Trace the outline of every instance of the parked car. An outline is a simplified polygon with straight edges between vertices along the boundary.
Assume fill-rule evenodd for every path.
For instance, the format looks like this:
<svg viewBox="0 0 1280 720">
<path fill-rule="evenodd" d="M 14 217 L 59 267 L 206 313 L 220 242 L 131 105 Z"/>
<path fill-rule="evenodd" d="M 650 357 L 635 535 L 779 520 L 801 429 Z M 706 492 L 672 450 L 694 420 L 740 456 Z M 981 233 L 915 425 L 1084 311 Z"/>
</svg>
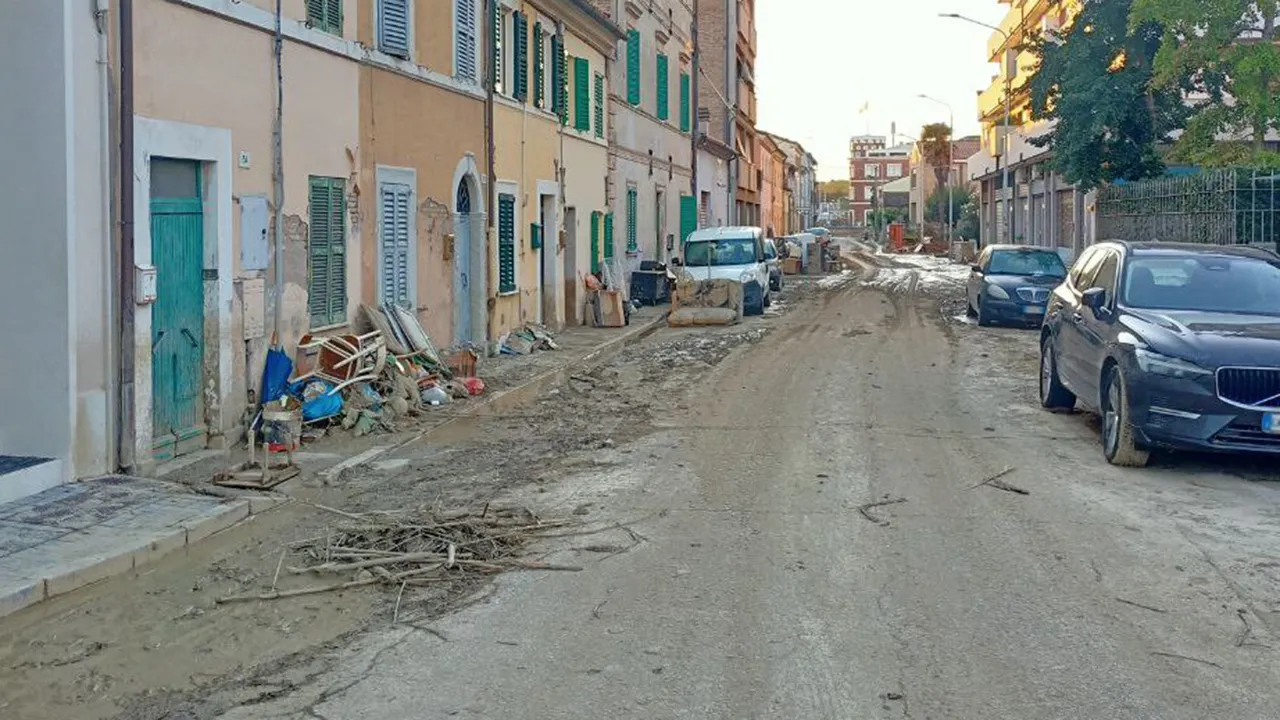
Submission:
<svg viewBox="0 0 1280 720">
<path fill-rule="evenodd" d="M 743 298 L 744 310 L 749 313 L 760 314 L 771 305 L 769 270 L 766 259 L 764 233 L 760 227 L 718 227 L 698 230 L 690 234 L 684 245 L 683 252 L 684 265 L 695 279 L 727 279 L 741 282 L 743 286 Z"/>
<path fill-rule="evenodd" d="M 774 239 L 765 239 L 765 254 L 769 275 L 769 286 L 771 291 L 778 292 L 782 291 L 784 282 L 783 275 L 777 246 Z"/>
<path fill-rule="evenodd" d="M 1040 325 L 1043 320 L 1048 299 L 1053 287 L 1061 283 L 1067 275 L 1067 269 L 1057 251 L 1049 248 L 1012 245 L 991 245 L 982 251 L 972 269 L 967 286 L 967 311 L 971 318 L 976 316 L 979 326 L 987 326 L 997 322 Z"/>
<path fill-rule="evenodd" d="M 1078 404 L 1101 415 L 1103 454 L 1112 465 L 1145 466 L 1152 448 L 1280 454 L 1280 255 L 1256 247 L 1108 242 L 1090 247 L 1073 267 L 1067 279 L 1053 292 L 1041 337 L 1040 400 L 1045 408 L 1066 409 Z"/>
</svg>

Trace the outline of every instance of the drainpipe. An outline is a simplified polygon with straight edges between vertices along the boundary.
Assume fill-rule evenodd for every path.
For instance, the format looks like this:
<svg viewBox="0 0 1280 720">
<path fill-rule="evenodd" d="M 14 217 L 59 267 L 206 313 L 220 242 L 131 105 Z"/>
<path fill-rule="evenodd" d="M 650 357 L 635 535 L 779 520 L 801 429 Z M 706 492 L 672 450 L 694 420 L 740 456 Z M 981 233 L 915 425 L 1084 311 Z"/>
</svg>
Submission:
<svg viewBox="0 0 1280 720">
<path fill-rule="evenodd" d="M 137 464 L 135 453 L 135 361 L 134 270 L 135 266 L 134 155 L 133 0 L 119 0 L 120 75 L 119 92 L 120 243 L 118 255 L 120 348 L 119 367 L 118 449 L 117 463 L 122 470 L 129 473 Z"/>
<path fill-rule="evenodd" d="M 486 61 L 487 69 L 486 96 L 484 119 L 485 127 L 487 188 L 486 197 L 486 209 L 487 213 L 485 253 L 485 311 L 484 315 L 486 346 L 494 340 L 488 309 L 490 294 L 495 286 L 491 248 L 496 245 L 496 178 L 494 112 L 496 73 L 497 69 L 493 61 L 492 43 L 496 34 L 494 4 L 498 0 L 485 0 L 483 4 L 486 19 L 485 24 L 487 42 L 484 46 L 489 50 Z"/>
<path fill-rule="evenodd" d="M 114 239 L 112 202 L 115 197 L 112 172 L 115 160 L 111 152 L 112 96 L 110 76 L 109 24 L 110 0 L 95 0 L 93 12 L 97 34 L 97 61 L 98 65 L 100 140 L 101 145 L 100 176 L 103 192 L 101 200 L 102 226 L 108 238 L 108 248 L 115 249 Z M 119 307 L 106 302 L 105 377 L 110 378 L 114 372 L 118 372 L 118 357 L 122 343 L 118 333 Z M 120 275 L 116 260 L 109 251 L 102 270 L 105 298 L 116 298 L 117 286 L 116 278 Z M 111 423 L 119 421 L 119 400 L 108 392 L 106 396 L 105 416 L 109 421 L 105 431 L 118 441 L 118 430 Z M 113 441 L 105 464 L 112 469 L 118 466 L 119 449 Z"/>
<path fill-rule="evenodd" d="M 738 101 L 736 83 L 737 78 L 736 65 L 737 0 L 725 0 L 725 5 L 727 34 L 725 46 L 725 96 L 732 99 L 732 103 L 726 107 L 725 132 L 727 143 L 734 152 L 734 159 L 728 163 L 728 193 L 727 212 L 728 224 L 735 226 L 742 224 L 737 212 L 737 185 L 742 159 L 737 153 L 735 117 Z"/>
<path fill-rule="evenodd" d="M 284 189 L 282 139 L 283 133 L 282 38 L 282 0 L 275 0 L 275 27 L 273 47 L 276 81 L 276 102 L 273 132 L 273 184 L 274 226 L 275 306 L 273 336 L 273 343 L 281 341 L 280 334 L 283 328 L 283 306 L 285 278 L 283 232 L 283 213 Z"/>
<path fill-rule="evenodd" d="M 691 175 L 690 184 L 695 212 L 695 229 L 700 225 L 701 208 L 698 181 L 698 142 L 700 130 L 699 107 L 699 83 L 700 57 L 698 33 L 698 0 L 693 0 L 690 33 L 692 49 L 691 56 L 691 114 L 690 122 L 691 138 Z M 682 255 L 685 238 L 681 237 L 676 251 Z"/>
</svg>

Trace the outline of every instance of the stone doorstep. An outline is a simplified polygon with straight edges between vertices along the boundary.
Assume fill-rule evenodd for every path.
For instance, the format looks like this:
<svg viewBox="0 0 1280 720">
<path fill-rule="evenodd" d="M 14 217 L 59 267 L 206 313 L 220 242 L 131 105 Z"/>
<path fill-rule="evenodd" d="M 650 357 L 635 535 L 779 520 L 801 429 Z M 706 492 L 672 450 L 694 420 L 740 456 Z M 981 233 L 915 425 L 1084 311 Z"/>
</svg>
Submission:
<svg viewBox="0 0 1280 720">
<path fill-rule="evenodd" d="M 96 582 L 132 571 L 233 526 L 253 515 L 269 510 L 289 500 L 285 498 L 262 496 L 225 503 L 214 512 L 190 519 L 176 526 L 150 532 L 124 530 L 102 526 L 74 532 L 35 548 L 0 559 L 0 617 Z M 15 558 L 30 552 L 30 568 L 8 568 Z M 105 545 L 111 545 L 109 550 L 99 550 Z"/>
</svg>

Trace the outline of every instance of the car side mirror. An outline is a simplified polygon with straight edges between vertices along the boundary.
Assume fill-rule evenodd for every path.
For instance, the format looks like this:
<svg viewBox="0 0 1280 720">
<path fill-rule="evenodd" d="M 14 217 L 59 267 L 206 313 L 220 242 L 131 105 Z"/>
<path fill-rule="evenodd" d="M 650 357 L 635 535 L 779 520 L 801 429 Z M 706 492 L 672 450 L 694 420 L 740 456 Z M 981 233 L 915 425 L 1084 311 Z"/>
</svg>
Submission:
<svg viewBox="0 0 1280 720">
<path fill-rule="evenodd" d="M 981 275 L 983 274 L 983 270 L 981 266 L 976 264 L 971 266 L 972 271 L 977 274 Z"/>
<path fill-rule="evenodd" d="M 1107 302 L 1106 291 L 1104 288 L 1094 287 L 1086 290 L 1082 295 L 1082 304 L 1093 311 L 1095 315 L 1105 311 Z"/>
</svg>

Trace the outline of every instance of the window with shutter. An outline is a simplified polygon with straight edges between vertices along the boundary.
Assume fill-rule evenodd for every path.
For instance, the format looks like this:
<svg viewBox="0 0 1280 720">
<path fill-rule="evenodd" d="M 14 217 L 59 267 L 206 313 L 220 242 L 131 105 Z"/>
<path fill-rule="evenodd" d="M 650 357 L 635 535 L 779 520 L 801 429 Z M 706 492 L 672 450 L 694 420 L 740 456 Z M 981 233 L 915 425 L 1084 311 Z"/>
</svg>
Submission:
<svg viewBox="0 0 1280 720">
<path fill-rule="evenodd" d="M 516 272 L 515 227 L 515 196 L 508 194 L 499 194 L 498 198 L 499 282 L 499 294 L 515 293 L 517 289 Z"/>
<path fill-rule="evenodd" d="M 538 108 L 545 108 L 545 36 L 540 22 L 535 22 L 533 34 L 534 51 L 533 66 L 533 82 L 534 106 Z"/>
<path fill-rule="evenodd" d="M 689 132 L 691 129 L 691 78 L 689 74 L 682 72 L 680 75 L 680 90 L 679 127 L 682 132 Z"/>
<path fill-rule="evenodd" d="M 639 106 L 641 102 L 640 71 L 641 37 L 639 31 L 633 29 L 628 32 L 627 37 L 627 102 L 634 106 Z"/>
<path fill-rule="evenodd" d="M 594 77 L 594 110 L 595 136 L 598 138 L 605 138 L 605 79 L 603 74 L 596 73 Z"/>
<path fill-rule="evenodd" d="M 398 305 L 407 309 L 412 309 L 414 299 L 411 285 L 410 254 L 411 232 L 410 227 L 412 207 L 411 189 L 408 185 L 387 183 L 380 186 L 381 204 L 380 210 L 381 300 Z"/>
<path fill-rule="evenodd" d="M 484 0 L 456 0 L 455 7 L 455 72 L 458 78 L 474 82 L 477 78 L 477 60 L 476 3 Z"/>
<path fill-rule="evenodd" d="M 377 8 L 378 28 L 378 47 L 383 53 L 407 59 L 410 54 L 410 19 L 409 0 L 378 0 Z"/>
<path fill-rule="evenodd" d="M 591 76 L 589 62 L 586 58 L 577 57 L 573 59 L 574 73 L 574 129 L 581 131 L 589 131 L 591 127 L 590 84 Z"/>
<path fill-rule="evenodd" d="M 309 218 L 308 245 L 308 306 L 312 328 L 345 323 L 346 315 L 345 178 L 310 176 L 309 181 L 308 214 Z"/>
<path fill-rule="evenodd" d="M 490 12 L 490 53 L 489 64 L 490 80 L 495 92 L 502 93 L 504 85 L 503 70 L 504 30 L 503 26 L 504 15 L 497 0 L 489 2 Z"/>
<path fill-rule="evenodd" d="M 527 17 L 522 12 L 515 12 L 513 16 L 513 89 L 512 94 L 515 99 L 525 101 L 528 97 L 528 24 Z"/>
<path fill-rule="evenodd" d="M 658 53 L 656 64 L 656 73 L 657 117 L 661 120 L 667 120 L 669 116 L 669 65 L 667 55 Z"/>
<path fill-rule="evenodd" d="M 680 240 L 681 246 L 697 228 L 698 218 L 698 213 L 695 198 L 691 196 L 680 195 Z"/>
<path fill-rule="evenodd" d="M 306 3 L 308 24 L 317 29 L 341 37 L 343 33 L 342 12 L 342 0 L 307 0 Z"/>
<path fill-rule="evenodd" d="M 598 274 L 601 268 L 601 225 L 603 212 L 597 211 L 593 211 L 591 215 L 590 240 L 590 248 L 591 256 L 590 263 L 591 273 Z"/>
<path fill-rule="evenodd" d="M 567 124 L 569 115 L 568 106 L 568 97 L 567 58 L 563 38 L 559 35 L 555 35 L 552 42 L 553 64 L 553 85 L 555 112 L 560 118 L 562 125 Z"/>
<path fill-rule="evenodd" d="M 611 212 L 605 214 L 603 224 L 604 248 L 604 256 L 606 260 L 614 258 L 614 214 Z"/>
<path fill-rule="evenodd" d="M 626 198 L 626 209 L 627 215 L 626 220 L 627 252 L 635 252 L 638 250 L 637 235 L 637 190 L 634 188 L 628 188 Z"/>
</svg>

